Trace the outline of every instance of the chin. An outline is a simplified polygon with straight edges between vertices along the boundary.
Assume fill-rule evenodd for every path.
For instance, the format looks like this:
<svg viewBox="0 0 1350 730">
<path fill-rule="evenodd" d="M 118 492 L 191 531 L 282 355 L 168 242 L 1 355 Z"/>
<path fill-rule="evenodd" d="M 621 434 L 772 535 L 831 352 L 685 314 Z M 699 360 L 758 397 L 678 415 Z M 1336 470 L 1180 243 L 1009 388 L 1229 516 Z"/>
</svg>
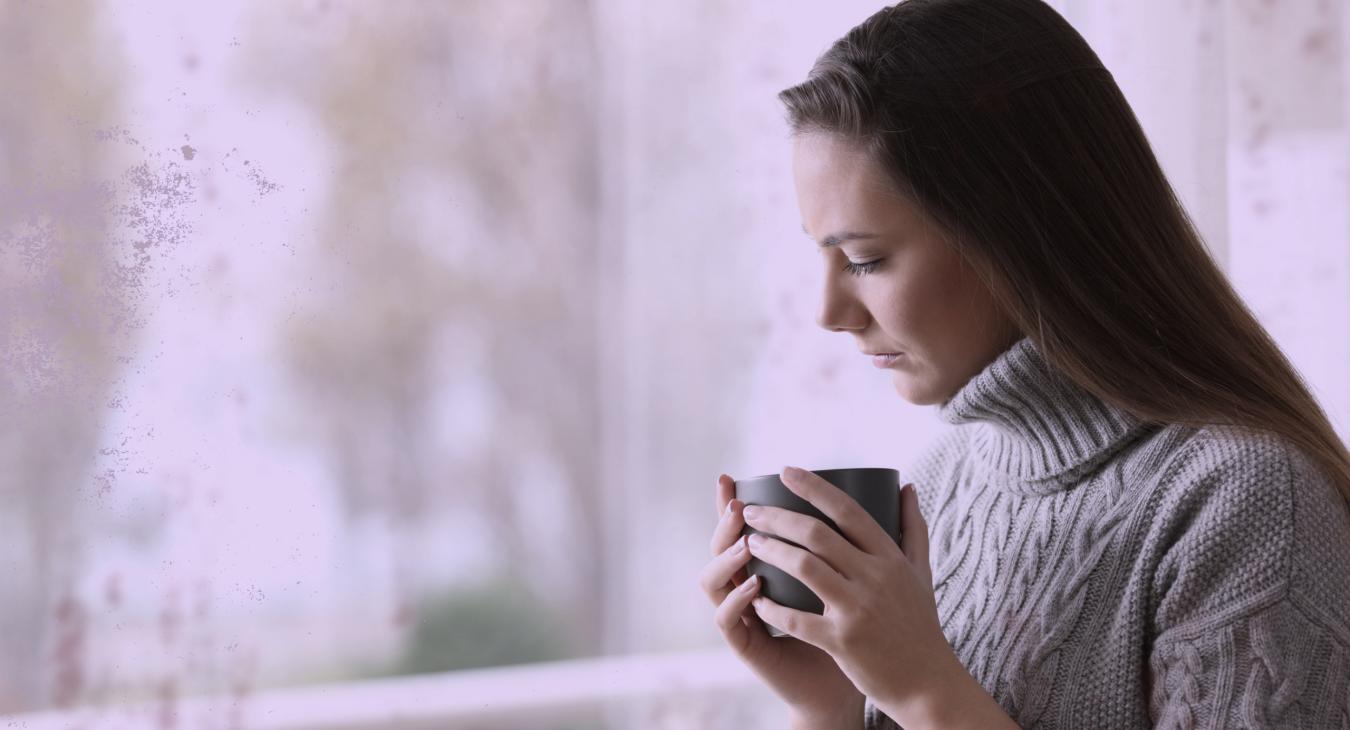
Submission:
<svg viewBox="0 0 1350 730">
<path fill-rule="evenodd" d="M 949 397 L 942 394 L 915 387 L 914 381 L 909 377 L 897 376 L 894 381 L 896 392 L 904 399 L 914 405 L 923 406 L 946 402 Z"/>
</svg>

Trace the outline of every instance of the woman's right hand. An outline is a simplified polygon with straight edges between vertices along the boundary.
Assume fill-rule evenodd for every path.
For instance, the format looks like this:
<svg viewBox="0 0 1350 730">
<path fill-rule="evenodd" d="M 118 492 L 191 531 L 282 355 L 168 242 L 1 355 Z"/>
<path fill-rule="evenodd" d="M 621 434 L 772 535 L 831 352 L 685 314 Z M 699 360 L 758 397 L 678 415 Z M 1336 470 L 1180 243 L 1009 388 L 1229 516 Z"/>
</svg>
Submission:
<svg viewBox="0 0 1350 730">
<path fill-rule="evenodd" d="M 743 525 L 742 502 L 733 498 L 734 482 L 728 475 L 719 475 L 717 490 L 717 507 L 720 517 L 711 540 L 712 559 L 700 573 L 700 585 L 716 608 L 714 620 L 726 642 L 752 671 L 789 706 L 795 716 L 829 722 L 845 719 L 861 722 L 865 698 L 840 669 L 828 653 L 792 636 L 772 637 L 749 602 L 759 593 L 758 581 L 748 581 L 746 567 L 751 555 L 741 534 Z"/>
</svg>

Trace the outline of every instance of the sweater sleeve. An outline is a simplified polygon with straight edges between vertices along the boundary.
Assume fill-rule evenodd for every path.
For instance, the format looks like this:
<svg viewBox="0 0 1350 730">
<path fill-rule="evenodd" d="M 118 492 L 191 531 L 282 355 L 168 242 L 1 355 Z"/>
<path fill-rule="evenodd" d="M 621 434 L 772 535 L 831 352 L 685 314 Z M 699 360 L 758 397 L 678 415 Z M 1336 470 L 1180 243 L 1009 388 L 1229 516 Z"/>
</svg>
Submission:
<svg viewBox="0 0 1350 730">
<path fill-rule="evenodd" d="M 1150 715 L 1158 728 L 1245 727 L 1254 728 L 1350 728 L 1345 702 L 1350 693 L 1350 643 L 1343 634 L 1308 615 L 1294 600 L 1276 593 L 1259 609 L 1162 637 L 1155 643 L 1150 658 Z"/>
<path fill-rule="evenodd" d="M 1350 728 L 1346 705 L 1350 690 L 1350 513 L 1332 483 L 1297 451 L 1271 440 L 1210 442 L 1197 449 L 1167 504 L 1161 505 L 1158 537 L 1162 555 L 1152 585 L 1154 612 L 1147 661 L 1149 715 L 1157 728 L 1244 727 Z"/>
</svg>

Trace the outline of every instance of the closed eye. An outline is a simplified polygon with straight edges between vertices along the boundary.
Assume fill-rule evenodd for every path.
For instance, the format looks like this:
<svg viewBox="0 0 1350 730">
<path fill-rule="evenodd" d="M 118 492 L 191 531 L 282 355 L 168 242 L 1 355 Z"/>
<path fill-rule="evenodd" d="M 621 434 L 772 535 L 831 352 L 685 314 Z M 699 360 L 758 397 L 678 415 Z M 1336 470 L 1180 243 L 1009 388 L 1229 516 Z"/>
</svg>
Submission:
<svg viewBox="0 0 1350 730">
<path fill-rule="evenodd" d="M 861 276 L 865 274 L 870 273 L 880 264 L 883 259 L 878 259 L 870 262 L 855 263 L 851 261 L 847 261 L 842 270 L 856 276 Z"/>
</svg>

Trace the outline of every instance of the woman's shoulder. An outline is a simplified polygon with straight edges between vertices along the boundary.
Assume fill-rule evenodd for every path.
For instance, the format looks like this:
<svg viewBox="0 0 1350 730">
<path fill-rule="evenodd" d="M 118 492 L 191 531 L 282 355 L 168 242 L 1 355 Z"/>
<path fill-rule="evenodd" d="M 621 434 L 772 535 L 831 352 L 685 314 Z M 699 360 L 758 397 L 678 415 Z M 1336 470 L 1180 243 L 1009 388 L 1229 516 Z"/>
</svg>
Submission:
<svg viewBox="0 0 1350 730">
<path fill-rule="evenodd" d="M 1199 428 L 1171 426 L 1154 436 L 1161 439 L 1171 429 L 1175 447 L 1141 505 L 1148 513 L 1149 551 L 1155 558 L 1154 589 L 1172 596 L 1159 607 L 1164 622 L 1181 623 L 1187 616 L 1233 607 L 1248 598 L 1270 592 L 1307 598 L 1310 606 L 1345 606 L 1350 599 L 1350 510 L 1332 481 L 1300 448 L 1274 433 L 1223 423 Z M 1350 621 L 1343 609 L 1335 622 Z"/>
<path fill-rule="evenodd" d="M 1158 480 L 1159 498 L 1169 502 L 1176 508 L 1196 507 L 1216 503 L 1237 507 L 1245 505 L 1262 507 L 1268 517 L 1284 514 L 1292 519 L 1294 506 L 1303 503 L 1334 507 L 1337 500 L 1343 501 L 1328 475 L 1298 447 L 1278 434 L 1234 424 L 1212 424 L 1200 428 L 1173 424 L 1158 431 L 1150 440 L 1159 445 L 1159 457 L 1151 462 Z"/>
</svg>

